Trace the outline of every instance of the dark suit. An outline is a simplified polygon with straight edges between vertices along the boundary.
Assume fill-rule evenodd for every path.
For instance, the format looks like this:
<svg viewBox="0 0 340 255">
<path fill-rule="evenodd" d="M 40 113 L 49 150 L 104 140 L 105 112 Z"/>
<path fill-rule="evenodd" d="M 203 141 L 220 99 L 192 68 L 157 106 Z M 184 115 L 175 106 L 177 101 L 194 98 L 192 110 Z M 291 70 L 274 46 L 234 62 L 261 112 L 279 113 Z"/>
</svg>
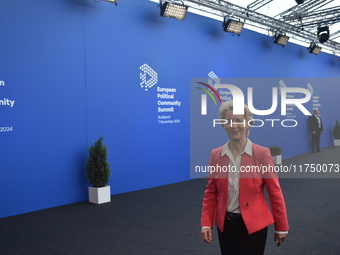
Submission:
<svg viewBox="0 0 340 255">
<path fill-rule="evenodd" d="M 310 116 L 308 120 L 310 132 L 311 132 L 311 149 L 313 152 L 318 151 L 320 151 L 320 135 L 322 131 L 323 133 L 323 126 L 322 122 L 321 117 L 316 117 L 314 113 L 312 116 Z M 319 118 L 319 120 L 317 119 Z"/>
</svg>

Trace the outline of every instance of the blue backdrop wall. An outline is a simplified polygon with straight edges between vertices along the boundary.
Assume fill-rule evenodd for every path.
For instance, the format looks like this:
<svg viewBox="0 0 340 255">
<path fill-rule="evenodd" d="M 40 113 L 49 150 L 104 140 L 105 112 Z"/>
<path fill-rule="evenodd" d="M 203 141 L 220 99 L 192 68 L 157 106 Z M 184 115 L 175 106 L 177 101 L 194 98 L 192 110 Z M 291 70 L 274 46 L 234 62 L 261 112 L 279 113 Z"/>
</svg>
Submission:
<svg viewBox="0 0 340 255">
<path fill-rule="evenodd" d="M 90 0 L 14 0 L 0 2 L 1 15 L 0 42 L 0 142 L 0 218 L 27 212 L 86 200 L 88 184 L 84 168 L 88 154 L 87 148 L 102 134 L 107 145 L 112 174 L 109 184 L 114 194 L 169 184 L 190 179 L 190 78 L 207 78 L 211 70 L 220 77 L 263 78 L 339 78 L 340 65 L 335 56 L 322 53 L 317 56 L 309 54 L 305 48 L 290 43 L 284 48 L 274 44 L 269 37 L 245 29 L 240 37 L 227 34 L 222 31 L 220 22 L 189 13 L 184 21 L 160 17 L 157 4 L 144 0 L 121 0 L 117 6 L 104 1 L 98 2 Z M 318 94 L 327 133 L 322 141 L 322 147 L 331 145 L 330 131 L 336 117 L 340 118 L 340 109 L 335 107 L 339 92 L 339 84 L 335 81 L 325 84 L 315 84 L 314 89 Z M 297 155 L 308 151 L 308 136 L 288 133 L 274 140 L 286 152 L 285 157 Z M 253 141 L 271 147 L 271 139 L 260 130 L 253 133 Z M 292 151 L 292 143 L 298 144 Z"/>
</svg>

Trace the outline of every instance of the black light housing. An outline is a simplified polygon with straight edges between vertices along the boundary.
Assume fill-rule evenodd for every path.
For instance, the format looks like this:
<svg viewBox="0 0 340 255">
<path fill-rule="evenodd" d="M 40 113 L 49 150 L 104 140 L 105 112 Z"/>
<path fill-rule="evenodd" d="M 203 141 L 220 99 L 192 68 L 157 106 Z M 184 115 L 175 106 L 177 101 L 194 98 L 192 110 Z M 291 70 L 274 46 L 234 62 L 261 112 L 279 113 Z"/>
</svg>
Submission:
<svg viewBox="0 0 340 255">
<path fill-rule="evenodd" d="M 277 34 L 275 34 L 274 39 L 274 43 L 282 46 L 283 48 L 286 45 L 289 40 L 289 37 L 283 34 L 279 33 Z"/>
<path fill-rule="evenodd" d="M 183 21 L 186 15 L 188 8 L 189 7 L 182 4 L 170 2 L 165 2 L 165 3 L 161 5 L 160 10 L 161 11 L 160 14 L 162 17 L 169 17 L 177 19 Z"/>
<path fill-rule="evenodd" d="M 305 2 L 303 1 L 305 0 L 296 0 L 296 3 L 299 5 Z"/>
<path fill-rule="evenodd" d="M 312 42 L 309 47 L 309 49 L 308 47 L 309 53 L 317 55 L 319 54 L 322 48 L 318 46 L 315 42 Z"/>
<path fill-rule="evenodd" d="M 240 35 L 242 31 L 244 24 L 245 23 L 231 19 L 227 19 L 225 16 L 224 20 L 225 19 L 223 23 L 223 30 L 226 32 L 234 33 L 238 35 Z"/>
<path fill-rule="evenodd" d="M 330 36 L 329 31 L 329 27 L 327 26 L 323 26 L 325 27 L 318 27 L 318 29 L 316 30 L 318 30 L 317 34 L 319 42 L 322 43 L 326 42 L 329 38 Z"/>
<path fill-rule="evenodd" d="M 104 0 L 108 2 L 115 3 L 117 6 L 118 1 L 119 0 Z"/>
</svg>

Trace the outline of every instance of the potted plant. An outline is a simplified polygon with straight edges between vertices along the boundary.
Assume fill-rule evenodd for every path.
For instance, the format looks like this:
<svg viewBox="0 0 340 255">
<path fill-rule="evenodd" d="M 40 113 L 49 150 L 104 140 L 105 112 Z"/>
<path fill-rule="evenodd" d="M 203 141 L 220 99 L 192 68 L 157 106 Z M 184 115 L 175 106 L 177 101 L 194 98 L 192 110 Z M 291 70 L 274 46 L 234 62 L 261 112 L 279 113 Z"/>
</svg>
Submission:
<svg viewBox="0 0 340 255">
<path fill-rule="evenodd" d="M 276 165 L 278 165 L 282 163 L 282 152 L 281 148 L 276 146 L 273 146 L 269 148 L 270 150 L 271 155 L 273 158 Z"/>
<path fill-rule="evenodd" d="M 89 192 L 89 202 L 91 203 L 100 204 L 112 201 L 111 200 L 111 195 L 110 188 L 107 184 L 109 180 L 109 176 L 111 175 L 110 166 L 107 160 L 107 146 L 103 144 L 103 137 L 101 134 L 99 138 L 92 146 L 89 147 L 89 157 L 87 161 L 86 167 L 87 177 L 89 181 L 92 186 L 88 188 Z"/>
<path fill-rule="evenodd" d="M 336 119 L 336 123 L 334 127 L 333 128 L 334 145 L 335 146 L 340 146 L 340 125 L 338 119 Z"/>
</svg>

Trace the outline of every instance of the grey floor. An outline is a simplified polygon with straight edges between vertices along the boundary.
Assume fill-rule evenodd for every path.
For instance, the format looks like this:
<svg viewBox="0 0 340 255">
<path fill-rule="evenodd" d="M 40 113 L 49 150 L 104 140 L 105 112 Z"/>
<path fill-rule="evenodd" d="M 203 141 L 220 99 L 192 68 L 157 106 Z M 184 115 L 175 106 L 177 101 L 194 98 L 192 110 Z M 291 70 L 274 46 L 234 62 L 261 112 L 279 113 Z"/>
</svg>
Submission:
<svg viewBox="0 0 340 255">
<path fill-rule="evenodd" d="M 219 249 L 215 231 L 213 244 L 207 244 L 201 241 L 199 223 L 202 198 L 207 179 L 198 179 L 170 185 L 112 196 L 111 203 L 99 205 L 95 205 L 83 202 L 29 213 L 0 219 L 0 255 L 47 255 L 104 254 L 127 255 L 131 254 L 180 255 L 219 254 Z M 269 231 L 265 255 L 301 254 L 334 255 L 340 255 L 340 172 L 338 178 L 287 178 L 280 179 L 287 206 L 290 228 L 287 240 L 277 248 L 273 240 L 273 230 L 271 225 Z M 340 148 L 329 147 L 324 148 L 324 152 L 315 154 L 310 153 L 284 160 L 283 165 L 317 162 L 323 164 L 331 162 L 340 163 Z"/>
</svg>

